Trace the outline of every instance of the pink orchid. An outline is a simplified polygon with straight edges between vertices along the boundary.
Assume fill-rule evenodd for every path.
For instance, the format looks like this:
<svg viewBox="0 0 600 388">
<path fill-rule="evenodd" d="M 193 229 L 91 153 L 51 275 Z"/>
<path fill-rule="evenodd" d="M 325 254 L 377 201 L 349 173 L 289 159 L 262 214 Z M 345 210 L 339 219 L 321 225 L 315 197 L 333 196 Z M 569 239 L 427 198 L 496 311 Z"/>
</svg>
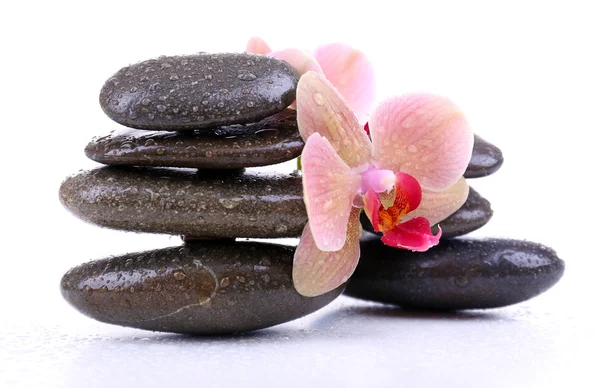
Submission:
<svg viewBox="0 0 600 388">
<path fill-rule="evenodd" d="M 362 124 L 366 124 L 367 118 L 375 99 L 375 79 L 373 66 L 363 52 L 341 43 L 334 43 L 320 46 L 311 55 L 301 50 L 292 48 L 276 51 L 272 51 L 267 43 L 259 37 L 253 37 L 247 43 L 246 52 L 270 55 L 287 62 L 296 69 L 300 76 L 309 71 L 313 71 L 324 74 L 327 79 L 338 91 L 342 95 Z"/>
<path fill-rule="evenodd" d="M 448 99 L 426 94 L 411 94 L 386 100 L 377 106 L 369 120 L 370 138 L 346 101 L 322 74 L 310 71 L 301 76 L 297 91 L 297 116 L 300 133 L 306 143 L 302 156 L 304 199 L 309 219 L 296 250 L 293 268 L 293 280 L 298 293 L 307 296 L 316 296 L 335 288 L 348 280 L 357 265 L 360 254 L 359 239 L 362 232 L 359 221 L 360 212 L 362 207 L 376 230 L 384 233 L 382 240 L 387 245 L 423 252 L 439 242 L 440 234 L 432 235 L 430 227 L 454 213 L 466 201 L 468 186 L 462 176 L 470 159 L 473 145 L 473 135 L 461 111 Z"/>
</svg>

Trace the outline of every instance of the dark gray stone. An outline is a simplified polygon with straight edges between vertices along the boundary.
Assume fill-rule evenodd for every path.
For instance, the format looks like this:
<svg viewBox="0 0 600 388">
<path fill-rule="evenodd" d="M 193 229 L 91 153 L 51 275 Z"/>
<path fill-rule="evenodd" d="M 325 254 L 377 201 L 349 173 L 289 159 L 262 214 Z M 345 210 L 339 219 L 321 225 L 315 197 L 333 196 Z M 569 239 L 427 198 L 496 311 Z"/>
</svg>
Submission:
<svg viewBox="0 0 600 388">
<path fill-rule="evenodd" d="M 468 166 L 464 174 L 464 178 L 475 178 L 484 177 L 492 174 L 499 170 L 503 163 L 503 156 L 501 150 L 497 147 L 487 142 L 480 137 L 476 135 L 474 137 L 474 146 L 472 156 Z"/>
<path fill-rule="evenodd" d="M 293 247 L 253 242 L 220 242 L 193 242 L 184 246 L 130 254 L 86 263 L 72 269 L 62 277 L 61 290 L 64 297 L 70 304 L 85 315 L 102 322 L 147 330 L 193 334 L 224 334 L 261 329 L 296 319 L 320 309 L 336 298 L 343 291 L 343 286 L 326 294 L 313 298 L 300 296 L 295 290 L 292 280 Z"/>
<path fill-rule="evenodd" d="M 467 200 L 462 207 L 439 224 L 442 229 L 442 238 L 447 239 L 467 234 L 482 227 L 489 222 L 493 215 L 493 211 L 489 201 L 484 198 L 470 186 Z M 434 226 L 434 233 L 437 233 L 437 226 Z"/>
<path fill-rule="evenodd" d="M 233 124 L 255 122 L 283 110 L 294 101 L 298 76 L 295 70 L 285 62 L 268 56 L 243 53 L 224 53 L 220 54 L 201 54 L 182 56 L 159 57 L 122 68 L 104 84 L 100 94 L 100 103 L 105 113 L 112 119 L 120 124 L 135 128 L 157 130 L 191 130 Z"/>
<path fill-rule="evenodd" d="M 357 298 L 409 307 L 433 309 L 472 309 L 501 307 L 525 301 L 542 293 L 558 282 L 564 271 L 564 263 L 553 250 L 540 244 L 525 241 L 502 239 L 491 239 L 479 240 L 457 239 L 441 241 L 439 245 L 423 253 L 419 253 L 388 247 L 382 244 L 378 236 L 366 231 L 361 240 L 361 258 L 357 269 L 347 285 L 346 294 Z"/>
<path fill-rule="evenodd" d="M 67 209 L 82 220 L 104 227 L 140 232 L 159 233 L 200 237 L 252 237 L 261 238 L 296 237 L 300 235 L 307 220 L 302 194 L 302 178 L 295 174 L 270 174 L 232 170 L 194 170 L 123 167 L 104 167 L 83 172 L 66 179 L 60 187 L 60 200 Z"/>
<path fill-rule="evenodd" d="M 442 229 L 442 239 L 452 238 L 469 233 L 480 228 L 489 222 L 493 215 L 490 203 L 476 191 L 470 187 L 468 196 L 466 201 L 460 209 L 438 224 Z M 364 212 L 361 212 L 361 222 L 363 229 L 375 233 L 372 225 Z M 432 227 L 433 233 L 437 234 L 438 230 L 437 226 Z"/>
<path fill-rule="evenodd" d="M 95 139 L 86 146 L 85 153 L 91 160 L 110 165 L 126 165 L 225 169 L 261 166 L 279 163 L 295 158 L 301 154 L 304 144 L 298 130 L 295 110 L 288 109 L 254 124 L 238 125 L 217 128 L 211 131 L 174 132 L 127 129 L 114 132 L 107 136 Z"/>
</svg>

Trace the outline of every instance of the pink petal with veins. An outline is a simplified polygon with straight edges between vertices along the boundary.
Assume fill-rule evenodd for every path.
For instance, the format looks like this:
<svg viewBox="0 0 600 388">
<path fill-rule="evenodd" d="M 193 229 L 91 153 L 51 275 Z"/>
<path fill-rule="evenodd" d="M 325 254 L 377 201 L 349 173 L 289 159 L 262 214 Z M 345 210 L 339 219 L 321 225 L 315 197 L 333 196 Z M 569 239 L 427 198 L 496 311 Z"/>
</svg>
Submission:
<svg viewBox="0 0 600 388">
<path fill-rule="evenodd" d="M 375 73 L 372 65 L 365 54 L 347 45 L 340 43 L 334 43 L 321 46 L 315 50 L 314 56 L 319 63 L 326 77 L 346 100 L 353 110 L 361 124 L 365 125 L 369 113 L 375 100 Z"/>
<path fill-rule="evenodd" d="M 423 252 L 438 244 L 442 231 L 440 230 L 436 236 L 431 233 L 430 225 L 427 219 L 420 217 L 398 225 L 392 230 L 385 233 L 381 240 L 386 245 L 399 248 L 409 249 L 413 251 Z"/>
<path fill-rule="evenodd" d="M 341 158 L 351 167 L 357 167 L 369 163 L 371 159 L 371 142 L 367 135 L 349 106 L 331 84 L 323 75 L 313 71 L 309 71 L 301 77 L 297 87 L 297 119 L 300 133 L 305 142 L 312 133 L 319 133 L 327 139 Z"/>
<path fill-rule="evenodd" d="M 298 76 L 302 76 L 304 74 L 309 71 L 314 71 L 318 73 L 322 73 L 321 68 L 316 60 L 311 56 L 307 53 L 301 50 L 293 48 L 285 49 L 284 50 L 274 51 L 268 54 L 269 55 L 274 57 L 285 61 L 298 71 Z"/>
<path fill-rule="evenodd" d="M 438 191 L 446 189 L 455 184 L 465 171 L 471 156 L 474 138 L 470 128 L 461 111 L 449 99 L 427 94 L 412 94 L 386 100 L 377 107 L 369 121 L 370 136 L 373 142 L 373 160 L 378 168 L 405 172 L 415 177 L 424 189 Z"/>
<path fill-rule="evenodd" d="M 308 139 L 302 153 L 301 159 L 303 174 L 304 199 L 311 228 L 313 232 L 316 245 L 321 251 L 337 251 L 343 247 L 346 236 L 346 229 L 354 198 L 360 189 L 361 179 L 338 155 L 326 139 L 318 134 L 313 134 Z"/>
<path fill-rule="evenodd" d="M 375 232 L 379 232 L 379 219 L 378 215 L 381 204 L 379 197 L 373 190 L 369 190 L 363 197 L 364 209 L 366 215 L 369 219 L 372 225 Z"/>
<path fill-rule="evenodd" d="M 268 45 L 262 38 L 254 36 L 255 37 L 251 37 L 247 43 L 246 48 L 246 52 L 250 53 L 259 54 L 267 54 L 271 52 L 272 51 L 270 47 Z"/>
<path fill-rule="evenodd" d="M 336 288 L 347 281 L 354 271 L 358 263 L 360 252 L 359 238 L 362 232 L 359 220 L 360 209 L 353 208 L 346 228 L 347 232 L 345 243 L 340 250 L 333 252 L 326 252 L 319 250 L 313 238 L 315 233 L 311 230 L 309 224 L 306 225 L 295 253 L 292 274 L 294 285 L 297 291 L 302 295 L 311 297 L 320 295 Z"/>
<path fill-rule="evenodd" d="M 445 190 L 439 192 L 427 190 L 423 190 L 421 203 L 417 209 L 407 215 L 404 220 L 420 217 L 425 217 L 429 222 L 431 226 L 442 221 L 458 210 L 465 202 L 468 196 L 469 190 L 469 186 L 464 178 L 460 178 L 456 184 Z"/>
</svg>

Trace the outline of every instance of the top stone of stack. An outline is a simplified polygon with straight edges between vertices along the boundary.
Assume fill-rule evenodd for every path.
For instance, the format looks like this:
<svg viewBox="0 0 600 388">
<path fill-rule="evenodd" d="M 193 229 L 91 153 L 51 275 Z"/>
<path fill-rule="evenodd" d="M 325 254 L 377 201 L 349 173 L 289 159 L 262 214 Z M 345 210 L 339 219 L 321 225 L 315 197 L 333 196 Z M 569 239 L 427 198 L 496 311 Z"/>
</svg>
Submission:
<svg viewBox="0 0 600 388">
<path fill-rule="evenodd" d="M 242 53 L 206 54 L 202 53 L 188 56 L 165 56 L 145 61 L 122 68 L 104 84 L 100 94 L 100 103 L 105 113 L 117 123 L 133 128 L 153 130 L 191 130 L 208 129 L 220 126 L 256 122 L 283 110 L 294 101 L 298 76 L 296 71 L 285 62 L 268 56 Z"/>
</svg>

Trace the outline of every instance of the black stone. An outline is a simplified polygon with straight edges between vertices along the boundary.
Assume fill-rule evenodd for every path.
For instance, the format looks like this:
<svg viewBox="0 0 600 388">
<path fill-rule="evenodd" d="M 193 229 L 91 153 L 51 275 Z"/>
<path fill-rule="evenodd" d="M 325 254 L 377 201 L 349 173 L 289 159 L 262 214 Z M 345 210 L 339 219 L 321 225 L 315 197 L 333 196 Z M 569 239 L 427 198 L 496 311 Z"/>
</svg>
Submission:
<svg viewBox="0 0 600 388">
<path fill-rule="evenodd" d="M 307 221 L 307 217 L 302 194 L 302 178 L 296 174 L 271 174 L 233 170 L 193 170 L 154 168 L 116 167 L 110 166 L 82 172 L 66 179 L 60 187 L 60 200 L 67 209 L 83 220 L 100 226 L 130 231 L 192 236 L 229 238 L 242 237 L 271 238 L 300 236 Z"/>
<path fill-rule="evenodd" d="M 442 239 L 452 238 L 467 234 L 482 227 L 489 222 L 493 215 L 490 203 L 476 191 L 470 187 L 468 196 L 466 201 L 461 208 L 444 220 L 439 223 L 442 230 Z M 363 211 L 360 216 L 363 229 L 375 233 L 371 223 Z M 437 234 L 438 230 L 437 225 L 432 228 L 433 233 Z"/>
<path fill-rule="evenodd" d="M 100 94 L 100 103 L 105 113 L 112 119 L 120 124 L 135 128 L 157 130 L 192 130 L 234 124 L 256 122 L 283 110 L 294 101 L 298 76 L 295 70 L 285 62 L 268 56 L 242 53 L 224 53 L 220 54 L 201 54 L 182 56 L 159 57 L 122 68 L 104 84 Z"/>
<path fill-rule="evenodd" d="M 467 234 L 482 227 L 489 222 L 493 215 L 493 211 L 489 201 L 484 198 L 470 186 L 468 198 L 461 208 L 444 220 L 438 224 L 442 229 L 442 238 L 451 238 Z M 437 226 L 433 226 L 434 233 L 437 233 Z"/>
<path fill-rule="evenodd" d="M 86 146 L 85 153 L 91 160 L 110 165 L 124 165 L 226 169 L 271 165 L 293 159 L 301 154 L 304 143 L 298 131 L 295 110 L 288 109 L 254 124 L 220 127 L 210 131 L 197 131 L 175 132 L 127 129 L 114 132 L 107 136 L 94 139 Z"/>
<path fill-rule="evenodd" d="M 304 297 L 296 292 L 292 280 L 293 247 L 262 243 L 217 241 L 189 243 L 184 246 L 130 254 L 86 263 L 72 269 L 63 276 L 61 286 L 62 295 L 71 305 L 84 314 L 96 320 L 112 324 L 155 331 L 195 334 L 224 334 L 261 329 L 296 319 L 320 309 L 336 298 L 343 291 L 343 286 L 326 294 L 314 298 Z"/>
<path fill-rule="evenodd" d="M 499 170 L 503 163 L 503 158 L 502 151 L 497 147 L 487 142 L 480 137 L 476 135 L 474 137 L 474 146 L 472 156 L 468 166 L 464 174 L 464 178 L 475 178 L 484 177 L 492 174 Z"/>
<path fill-rule="evenodd" d="M 418 253 L 384 246 L 377 235 L 366 232 L 361 240 L 361 257 L 358 267 L 347 285 L 346 294 L 361 299 L 394 304 L 405 307 L 433 309 L 471 309 L 500 307 L 522 302 L 538 295 L 552 287 L 563 275 L 564 263 L 553 250 L 540 244 L 525 241 L 502 239 L 487 239 L 483 240 L 459 239 L 441 241 L 439 245 L 423 253 Z"/>
</svg>

